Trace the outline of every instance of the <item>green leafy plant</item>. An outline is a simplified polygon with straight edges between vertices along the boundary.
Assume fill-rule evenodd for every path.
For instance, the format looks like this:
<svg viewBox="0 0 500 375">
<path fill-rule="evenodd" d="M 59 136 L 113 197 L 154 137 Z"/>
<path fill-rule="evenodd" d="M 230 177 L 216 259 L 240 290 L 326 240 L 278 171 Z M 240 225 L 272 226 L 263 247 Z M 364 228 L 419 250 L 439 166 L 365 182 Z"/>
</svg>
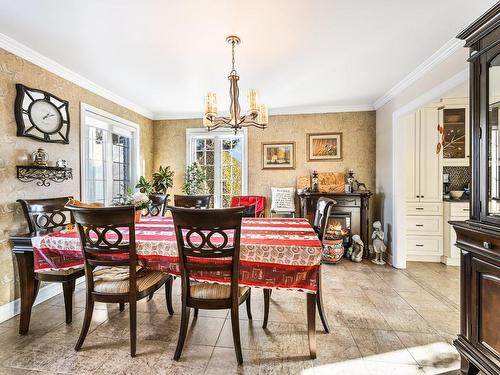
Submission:
<svg viewBox="0 0 500 375">
<path fill-rule="evenodd" d="M 142 193 L 150 194 L 152 192 L 153 188 L 152 184 L 149 181 L 148 182 L 144 176 L 141 176 L 138 182 L 135 187 L 137 189 Z"/>
<path fill-rule="evenodd" d="M 160 166 L 157 172 L 153 172 L 153 178 L 152 187 L 155 193 L 166 194 L 167 190 L 173 187 L 173 181 L 174 171 L 171 170 L 169 166 L 164 167 Z"/>
<path fill-rule="evenodd" d="M 201 166 L 197 162 L 193 162 L 191 165 L 187 166 L 186 171 L 184 182 L 182 189 L 185 194 L 190 195 L 194 195 L 201 194 L 205 193 L 206 189 L 206 176 L 205 172 Z"/>
</svg>

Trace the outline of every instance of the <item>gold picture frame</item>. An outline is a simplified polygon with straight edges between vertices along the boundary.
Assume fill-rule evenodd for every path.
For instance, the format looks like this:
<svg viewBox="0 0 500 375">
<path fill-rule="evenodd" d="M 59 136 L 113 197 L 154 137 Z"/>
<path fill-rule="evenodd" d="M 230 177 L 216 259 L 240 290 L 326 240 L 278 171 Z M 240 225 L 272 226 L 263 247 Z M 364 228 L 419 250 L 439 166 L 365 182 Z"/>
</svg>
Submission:
<svg viewBox="0 0 500 375">
<path fill-rule="evenodd" d="M 336 132 L 334 133 L 311 133 L 307 134 L 307 145 L 308 161 L 341 161 L 343 157 L 342 152 L 342 132 Z"/>
<path fill-rule="evenodd" d="M 262 169 L 295 169 L 296 158 L 295 157 L 296 151 L 295 142 L 262 142 Z"/>
</svg>

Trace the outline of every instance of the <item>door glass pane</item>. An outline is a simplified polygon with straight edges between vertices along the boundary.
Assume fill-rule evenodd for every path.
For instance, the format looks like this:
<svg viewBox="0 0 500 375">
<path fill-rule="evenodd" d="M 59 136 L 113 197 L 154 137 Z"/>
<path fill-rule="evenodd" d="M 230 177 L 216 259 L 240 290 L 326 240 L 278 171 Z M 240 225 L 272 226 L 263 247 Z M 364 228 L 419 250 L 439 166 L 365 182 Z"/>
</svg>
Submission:
<svg viewBox="0 0 500 375">
<path fill-rule="evenodd" d="M 222 144 L 221 171 L 222 187 L 222 203 L 223 207 L 228 207 L 232 196 L 237 196 L 242 194 L 242 138 L 232 138 L 230 139 L 223 139 Z"/>
<path fill-rule="evenodd" d="M 205 136 L 196 135 L 192 138 L 191 142 L 193 153 L 190 160 L 197 161 L 204 170 L 207 178 L 207 184 L 206 193 L 215 195 L 212 201 L 216 203 L 221 207 L 229 207 L 232 196 L 242 194 L 242 184 L 243 138 L 240 136 L 237 137 L 217 134 L 210 134 Z"/>
<path fill-rule="evenodd" d="M 498 126 L 499 122 L 500 92 L 500 55 L 497 55 L 490 64 L 488 81 L 489 85 L 489 107 L 488 120 L 489 150 L 488 161 L 489 187 L 488 191 L 489 215 L 500 216 L 500 138 Z"/>
<path fill-rule="evenodd" d="M 130 149 L 131 139 L 122 135 L 112 134 L 112 146 L 113 162 L 112 169 L 113 173 L 112 196 L 114 200 L 120 195 L 124 195 L 131 184 L 130 177 Z M 117 159 L 114 155 L 118 155 Z"/>
<path fill-rule="evenodd" d="M 466 119 L 465 108 L 443 109 L 443 126 L 444 130 L 443 137 L 444 137 L 443 144 L 443 158 L 448 159 L 458 159 L 465 158 L 465 123 Z"/>
<path fill-rule="evenodd" d="M 106 188 L 105 179 L 106 162 L 105 155 L 106 132 L 101 129 L 99 129 L 92 127 L 87 127 L 86 132 L 86 139 L 87 153 L 88 157 L 86 163 L 87 177 L 85 182 L 86 186 L 86 195 L 85 200 L 88 202 L 100 202 L 104 203 L 105 199 L 105 192 Z"/>
</svg>

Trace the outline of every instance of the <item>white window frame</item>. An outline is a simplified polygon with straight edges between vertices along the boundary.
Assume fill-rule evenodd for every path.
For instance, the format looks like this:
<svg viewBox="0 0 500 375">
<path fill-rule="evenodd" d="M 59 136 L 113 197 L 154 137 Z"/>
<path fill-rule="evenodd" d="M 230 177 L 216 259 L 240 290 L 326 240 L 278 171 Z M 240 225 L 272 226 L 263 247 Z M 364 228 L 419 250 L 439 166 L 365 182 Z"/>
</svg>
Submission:
<svg viewBox="0 0 500 375">
<path fill-rule="evenodd" d="M 220 159 L 221 153 L 216 151 L 222 149 L 221 140 L 225 138 L 235 138 L 234 130 L 228 129 L 218 129 L 209 131 L 205 128 L 188 128 L 186 131 L 186 167 L 195 161 L 196 161 L 195 150 L 195 140 L 199 138 L 205 138 L 209 135 L 211 135 L 215 138 L 214 157 L 214 166 L 220 165 Z M 241 195 L 247 195 L 248 191 L 248 130 L 245 128 L 238 130 L 243 139 L 242 156 L 242 179 L 241 186 L 242 190 Z M 220 177 L 221 172 L 220 168 L 214 168 L 214 207 L 218 208 L 222 207 L 221 197 L 222 185 L 222 181 Z"/>
<path fill-rule="evenodd" d="M 140 164 L 140 128 L 138 124 L 120 117 L 108 112 L 81 102 L 80 115 L 80 191 L 81 199 L 85 199 L 86 195 L 87 157 L 85 143 L 85 137 L 87 126 L 87 116 L 92 115 L 104 118 L 110 125 L 106 130 L 119 134 L 121 129 L 132 134 L 131 151 L 131 163 L 130 178 L 132 182 L 137 181 L 142 172 Z M 106 180 L 105 183 L 105 205 L 111 204 L 112 196 L 112 183 Z M 107 167 L 106 176 L 112 176 L 112 163 L 107 163 Z M 107 160 L 112 160 L 111 148 L 106 155 Z"/>
</svg>

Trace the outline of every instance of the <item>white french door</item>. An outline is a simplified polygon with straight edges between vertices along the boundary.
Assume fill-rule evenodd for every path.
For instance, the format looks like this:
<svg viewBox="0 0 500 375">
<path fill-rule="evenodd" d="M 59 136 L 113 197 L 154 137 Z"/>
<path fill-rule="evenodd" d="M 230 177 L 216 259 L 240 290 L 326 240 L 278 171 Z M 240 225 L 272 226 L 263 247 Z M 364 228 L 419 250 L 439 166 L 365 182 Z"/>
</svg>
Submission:
<svg viewBox="0 0 500 375">
<path fill-rule="evenodd" d="M 82 199 L 86 202 L 101 202 L 108 206 L 118 197 L 126 193 L 129 187 L 134 187 L 139 173 L 137 168 L 138 150 L 138 128 L 127 121 L 86 105 L 82 105 L 81 128 L 82 150 Z"/>
<path fill-rule="evenodd" d="M 247 133 L 246 129 L 240 130 L 235 136 L 234 131 L 228 130 L 217 130 L 209 132 L 205 129 L 186 129 L 187 152 L 186 159 L 188 165 L 196 161 L 204 170 L 207 178 L 207 194 L 212 194 L 214 198 L 213 203 L 215 208 L 229 207 L 232 196 L 243 195 L 247 195 Z"/>
</svg>

